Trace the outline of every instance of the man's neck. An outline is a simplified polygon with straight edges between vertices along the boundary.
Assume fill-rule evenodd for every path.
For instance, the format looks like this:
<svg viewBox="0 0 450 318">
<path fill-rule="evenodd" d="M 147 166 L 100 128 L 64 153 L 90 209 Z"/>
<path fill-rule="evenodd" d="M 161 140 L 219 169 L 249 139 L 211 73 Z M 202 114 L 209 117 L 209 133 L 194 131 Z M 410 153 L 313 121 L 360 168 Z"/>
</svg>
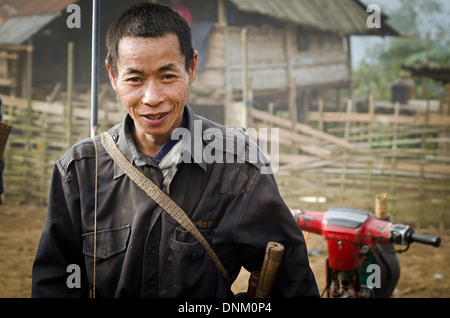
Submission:
<svg viewBox="0 0 450 318">
<path fill-rule="evenodd" d="M 181 122 L 176 127 L 170 131 L 163 135 L 151 135 L 143 133 L 138 132 L 134 126 L 131 129 L 134 141 L 135 141 L 137 149 L 138 149 L 147 155 L 147 156 L 154 157 L 163 146 L 167 142 L 171 139 L 172 133 L 175 128 L 187 126 L 186 125 L 186 113 L 184 112 Z"/>
<path fill-rule="evenodd" d="M 169 140 L 171 135 L 165 136 L 167 135 L 161 135 L 157 136 L 144 134 L 139 134 L 134 127 L 132 132 L 136 145 L 137 149 L 138 149 L 147 155 L 147 156 L 154 157 L 161 147 Z"/>
</svg>

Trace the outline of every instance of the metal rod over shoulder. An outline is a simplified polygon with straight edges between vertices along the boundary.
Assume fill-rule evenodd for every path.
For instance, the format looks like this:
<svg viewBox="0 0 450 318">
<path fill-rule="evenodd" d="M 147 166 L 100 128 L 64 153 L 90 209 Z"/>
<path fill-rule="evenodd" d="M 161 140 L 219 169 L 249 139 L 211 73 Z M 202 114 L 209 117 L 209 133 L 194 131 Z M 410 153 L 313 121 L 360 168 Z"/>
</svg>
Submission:
<svg viewBox="0 0 450 318">
<path fill-rule="evenodd" d="M 98 94 L 99 76 L 98 72 L 99 66 L 99 33 L 100 25 L 99 21 L 100 7 L 100 0 L 93 0 L 92 27 L 92 48 L 91 71 L 91 136 L 92 138 L 97 135 L 98 131 Z"/>
</svg>

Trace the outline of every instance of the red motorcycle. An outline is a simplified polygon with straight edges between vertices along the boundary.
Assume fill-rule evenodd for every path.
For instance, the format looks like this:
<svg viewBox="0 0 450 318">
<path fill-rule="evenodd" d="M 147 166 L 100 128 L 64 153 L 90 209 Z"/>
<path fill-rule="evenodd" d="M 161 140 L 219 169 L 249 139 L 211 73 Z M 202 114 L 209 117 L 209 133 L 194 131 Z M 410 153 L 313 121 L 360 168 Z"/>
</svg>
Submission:
<svg viewBox="0 0 450 318">
<path fill-rule="evenodd" d="M 416 232 L 409 226 L 390 222 L 389 218 L 381 219 L 369 212 L 357 209 L 342 207 L 333 207 L 324 212 L 316 211 L 290 210 L 302 230 L 323 236 L 327 243 L 328 255 L 326 263 L 326 286 L 324 291 L 329 298 L 342 297 L 371 297 L 382 298 L 391 296 L 397 284 L 400 274 L 400 266 L 396 254 L 407 250 L 410 244 L 415 242 L 439 247 L 441 241 L 439 237 Z M 402 250 L 395 250 L 395 244 L 407 246 Z"/>
</svg>

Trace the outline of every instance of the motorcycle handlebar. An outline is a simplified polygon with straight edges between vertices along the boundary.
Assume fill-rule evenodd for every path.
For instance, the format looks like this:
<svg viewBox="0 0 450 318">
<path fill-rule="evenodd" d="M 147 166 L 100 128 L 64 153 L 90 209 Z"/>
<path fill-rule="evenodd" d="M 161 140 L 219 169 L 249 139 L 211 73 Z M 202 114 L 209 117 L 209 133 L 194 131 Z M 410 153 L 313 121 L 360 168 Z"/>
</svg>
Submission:
<svg viewBox="0 0 450 318">
<path fill-rule="evenodd" d="M 410 235 L 409 240 L 411 242 L 415 242 L 423 244 L 432 245 L 430 246 L 438 247 L 440 246 L 441 240 L 439 236 L 434 236 L 426 234 L 413 231 Z"/>
</svg>

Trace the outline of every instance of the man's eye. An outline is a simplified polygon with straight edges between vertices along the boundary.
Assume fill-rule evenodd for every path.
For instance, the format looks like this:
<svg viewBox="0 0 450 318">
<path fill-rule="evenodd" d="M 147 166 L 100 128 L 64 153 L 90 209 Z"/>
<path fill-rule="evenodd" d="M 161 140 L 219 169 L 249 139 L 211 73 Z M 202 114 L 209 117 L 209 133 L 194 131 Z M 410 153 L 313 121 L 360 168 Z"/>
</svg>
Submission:
<svg viewBox="0 0 450 318">
<path fill-rule="evenodd" d="M 139 82 L 140 80 L 140 78 L 138 77 L 130 77 L 132 78 L 128 78 L 127 81 L 132 82 Z"/>
<path fill-rule="evenodd" d="M 176 77 L 174 74 L 166 74 L 161 77 L 164 79 L 172 79 Z"/>
</svg>

